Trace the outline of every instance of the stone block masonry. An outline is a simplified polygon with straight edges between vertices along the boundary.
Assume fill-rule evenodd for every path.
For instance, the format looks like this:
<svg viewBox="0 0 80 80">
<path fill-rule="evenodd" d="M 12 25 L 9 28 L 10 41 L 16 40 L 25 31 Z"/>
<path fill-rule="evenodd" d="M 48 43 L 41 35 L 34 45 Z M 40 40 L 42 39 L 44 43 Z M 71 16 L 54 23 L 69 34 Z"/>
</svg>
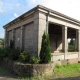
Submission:
<svg viewBox="0 0 80 80">
<path fill-rule="evenodd" d="M 30 76 L 37 77 L 41 77 L 41 78 L 45 76 L 52 76 L 53 75 L 54 63 L 46 64 L 24 64 L 19 62 L 15 62 L 9 59 L 5 58 L 3 60 L 4 65 L 6 66 L 10 69 L 16 74 L 20 76 Z"/>
</svg>

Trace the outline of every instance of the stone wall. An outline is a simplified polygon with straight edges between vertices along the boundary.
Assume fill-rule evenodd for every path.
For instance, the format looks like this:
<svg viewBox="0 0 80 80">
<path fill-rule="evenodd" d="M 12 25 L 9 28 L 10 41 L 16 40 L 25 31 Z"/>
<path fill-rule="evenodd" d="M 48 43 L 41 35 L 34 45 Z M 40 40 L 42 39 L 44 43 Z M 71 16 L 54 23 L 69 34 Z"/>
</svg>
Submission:
<svg viewBox="0 0 80 80">
<path fill-rule="evenodd" d="M 33 53 L 33 45 L 34 47 L 33 43 L 34 33 L 33 35 L 34 31 L 34 27 L 32 22 L 31 24 L 26 25 L 24 28 L 24 42 L 23 40 L 24 44 L 24 50 L 26 50 L 30 52 L 31 53 Z"/>
<path fill-rule="evenodd" d="M 54 63 L 46 64 L 24 64 L 19 62 L 15 62 L 6 58 L 3 59 L 3 64 L 13 71 L 14 71 L 14 73 L 20 76 L 27 76 L 40 77 L 49 76 L 53 75 L 53 73 Z"/>
<path fill-rule="evenodd" d="M 15 42 L 15 48 L 21 49 L 20 48 L 20 26 L 19 28 L 15 29 L 15 40 L 14 38 Z"/>
<path fill-rule="evenodd" d="M 69 52 L 65 53 L 56 53 L 58 54 L 54 53 L 52 55 L 52 61 L 64 60 L 71 59 L 79 58 L 78 55 L 80 53 L 76 52 Z"/>
<path fill-rule="evenodd" d="M 30 76 L 42 78 L 45 76 L 49 77 L 47 76 L 53 76 L 53 74 L 54 66 L 59 65 L 73 64 L 76 63 L 80 62 L 80 60 L 78 58 L 70 59 L 62 60 L 54 61 L 54 63 L 46 64 L 24 64 L 19 62 L 15 62 L 12 60 L 7 59 L 9 58 L 4 58 L 3 61 L 4 66 L 6 66 L 16 74 L 20 76 L 28 76 L 29 77 Z"/>
<path fill-rule="evenodd" d="M 49 34 L 50 40 L 51 52 L 54 53 L 54 51 L 61 51 L 62 49 L 62 35 L 53 34 Z"/>
<path fill-rule="evenodd" d="M 62 65 L 71 64 L 75 64 L 79 62 L 79 59 L 77 58 L 73 58 L 75 59 L 72 59 L 60 60 L 54 62 L 54 66 L 57 65 Z"/>
<path fill-rule="evenodd" d="M 12 30 L 8 32 L 9 36 L 8 40 L 8 44 L 10 47 L 10 40 L 12 40 Z"/>
</svg>

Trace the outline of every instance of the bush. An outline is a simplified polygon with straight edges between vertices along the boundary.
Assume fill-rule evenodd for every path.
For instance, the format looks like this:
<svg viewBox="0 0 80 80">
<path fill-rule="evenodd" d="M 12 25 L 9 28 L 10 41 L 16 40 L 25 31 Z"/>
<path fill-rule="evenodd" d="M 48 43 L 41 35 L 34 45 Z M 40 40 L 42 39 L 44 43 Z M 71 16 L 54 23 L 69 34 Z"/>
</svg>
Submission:
<svg viewBox="0 0 80 80">
<path fill-rule="evenodd" d="M 70 50 L 74 50 L 76 48 L 72 45 L 69 45 L 68 48 Z"/>
<path fill-rule="evenodd" d="M 35 64 L 39 63 L 40 60 L 35 57 L 31 57 L 30 59 L 30 63 Z"/>
<path fill-rule="evenodd" d="M 2 60 L 5 55 L 4 52 L 3 48 L 0 48 L 0 60 Z"/>
<path fill-rule="evenodd" d="M 9 56 L 10 51 L 11 53 L 11 48 L 9 47 L 8 47 L 4 48 L 4 50 L 7 58 L 8 55 Z"/>
<path fill-rule="evenodd" d="M 51 52 L 49 39 L 49 35 L 44 32 L 43 36 L 42 37 L 42 42 L 41 46 L 40 57 L 41 63 L 49 63 L 51 60 Z"/>
<path fill-rule="evenodd" d="M 17 49 L 11 49 L 8 55 L 10 59 L 14 60 L 18 60 L 20 53 L 21 52 Z"/>
<path fill-rule="evenodd" d="M 21 53 L 20 52 L 19 60 L 22 62 L 29 62 L 30 60 L 30 53 L 26 51 L 25 51 Z"/>
<path fill-rule="evenodd" d="M 7 57 L 10 50 L 10 48 L 8 47 L 6 48 L 0 48 L 0 60 L 1 60 L 6 57 Z"/>
</svg>

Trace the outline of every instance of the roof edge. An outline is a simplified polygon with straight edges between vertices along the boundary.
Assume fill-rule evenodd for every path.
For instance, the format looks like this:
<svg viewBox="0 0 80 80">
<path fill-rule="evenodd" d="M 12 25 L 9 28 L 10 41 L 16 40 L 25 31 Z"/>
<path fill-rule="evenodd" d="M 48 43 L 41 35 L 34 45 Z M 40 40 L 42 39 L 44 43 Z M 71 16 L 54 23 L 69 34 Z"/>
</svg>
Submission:
<svg viewBox="0 0 80 80">
<path fill-rule="evenodd" d="M 51 9 L 46 7 L 42 5 L 37 5 L 37 6 L 33 8 L 30 10 L 29 10 L 20 16 L 15 19 L 11 21 L 2 27 L 4 28 L 10 24 L 10 23 L 14 22 L 14 21 L 19 19 L 23 16 L 29 13 L 34 10 L 35 10 L 39 8 L 44 10 L 49 11 L 60 16 L 68 19 L 74 21 L 78 23 L 80 23 L 80 21 L 76 19 L 70 17 L 61 13 Z"/>
<path fill-rule="evenodd" d="M 44 10 L 49 11 L 53 13 L 63 17 L 74 21 L 78 23 L 80 23 L 80 21 L 71 17 L 68 16 L 59 12 L 46 7 L 42 5 L 38 5 L 38 7 Z"/>
<path fill-rule="evenodd" d="M 4 28 L 11 23 L 16 20 L 29 13 L 32 11 L 37 9 L 38 8 L 38 4 L 37 6 L 29 10 L 23 14 L 11 21 L 2 27 Z"/>
</svg>

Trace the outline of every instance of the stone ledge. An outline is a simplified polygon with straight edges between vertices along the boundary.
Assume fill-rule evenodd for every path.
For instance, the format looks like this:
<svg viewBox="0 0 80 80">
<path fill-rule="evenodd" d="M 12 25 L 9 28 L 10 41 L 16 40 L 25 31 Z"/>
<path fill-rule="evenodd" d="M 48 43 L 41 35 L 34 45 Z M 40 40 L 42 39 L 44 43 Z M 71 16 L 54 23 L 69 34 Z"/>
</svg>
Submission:
<svg viewBox="0 0 80 80">
<path fill-rule="evenodd" d="M 39 77 L 48 76 L 52 76 L 53 75 L 54 63 L 46 64 L 24 64 L 19 62 L 15 62 L 6 58 L 3 59 L 3 64 L 13 71 L 14 73 L 20 76 L 28 76 Z"/>
<path fill-rule="evenodd" d="M 63 65 L 70 64 L 74 64 L 80 62 L 80 59 L 78 58 L 72 58 L 74 59 L 69 59 L 56 61 L 54 62 L 54 66 L 57 65 Z"/>
</svg>

